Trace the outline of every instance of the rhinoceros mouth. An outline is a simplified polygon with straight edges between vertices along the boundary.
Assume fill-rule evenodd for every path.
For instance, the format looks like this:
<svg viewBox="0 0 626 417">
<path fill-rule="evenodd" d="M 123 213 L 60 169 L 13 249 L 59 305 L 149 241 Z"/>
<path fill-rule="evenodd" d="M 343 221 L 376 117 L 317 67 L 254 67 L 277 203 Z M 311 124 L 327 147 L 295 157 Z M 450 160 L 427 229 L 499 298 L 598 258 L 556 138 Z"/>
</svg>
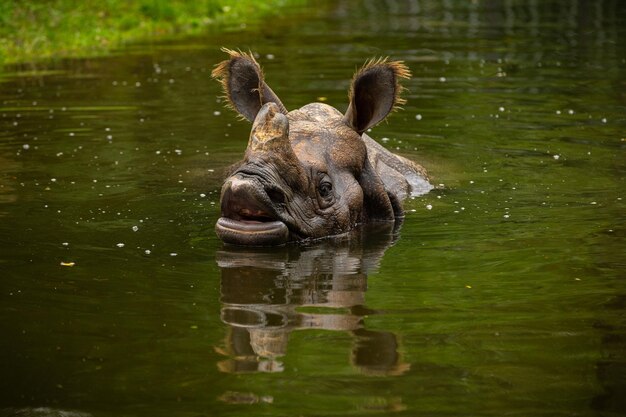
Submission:
<svg viewBox="0 0 626 417">
<path fill-rule="evenodd" d="M 233 179 L 228 186 L 224 189 L 222 197 L 222 216 L 218 219 L 215 229 L 218 236 L 223 242 L 236 245 L 261 246 L 279 245 L 288 242 L 289 232 L 287 225 L 278 218 L 272 206 L 271 199 L 261 184 L 256 181 Z"/>
<path fill-rule="evenodd" d="M 282 222 L 277 220 L 260 222 L 252 220 L 237 220 L 226 217 L 221 217 L 217 222 L 216 227 L 216 231 L 219 238 L 226 243 L 239 245 L 258 246 L 280 245 L 287 242 L 289 234 L 287 226 Z"/>
</svg>

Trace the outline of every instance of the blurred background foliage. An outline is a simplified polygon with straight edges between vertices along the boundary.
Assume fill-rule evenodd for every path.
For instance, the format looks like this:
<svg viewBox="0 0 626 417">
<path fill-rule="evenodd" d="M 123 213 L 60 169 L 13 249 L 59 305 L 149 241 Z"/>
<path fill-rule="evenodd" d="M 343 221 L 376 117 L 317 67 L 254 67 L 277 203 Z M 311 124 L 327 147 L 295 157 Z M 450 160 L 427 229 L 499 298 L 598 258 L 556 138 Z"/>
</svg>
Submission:
<svg viewBox="0 0 626 417">
<path fill-rule="evenodd" d="M 68 0 L 24 1 L 0 0 L 0 64 L 30 61 L 46 58 L 55 58 L 69 56 L 89 56 L 98 55 L 132 41 L 142 41 L 183 35 L 200 33 L 209 26 L 222 23 L 242 23 L 284 11 L 288 6 L 302 3 L 306 0 L 269 0 L 265 1 L 247 0 L 230 1 L 224 0 L 203 0 L 195 1 L 173 0 L 85 0 Z"/>
</svg>

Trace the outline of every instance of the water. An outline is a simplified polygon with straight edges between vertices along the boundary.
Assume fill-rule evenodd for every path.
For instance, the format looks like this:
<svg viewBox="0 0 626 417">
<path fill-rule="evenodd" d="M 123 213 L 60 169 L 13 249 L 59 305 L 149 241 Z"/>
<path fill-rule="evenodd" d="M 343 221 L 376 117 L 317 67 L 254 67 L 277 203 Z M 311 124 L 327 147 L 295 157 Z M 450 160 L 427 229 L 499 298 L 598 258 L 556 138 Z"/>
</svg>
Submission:
<svg viewBox="0 0 626 417">
<path fill-rule="evenodd" d="M 71 60 L 5 69 L 0 80 L 0 415 L 163 416 L 481 415 L 626 416 L 625 176 L 626 172 L 625 59 L 626 12 L 620 1 L 589 2 L 340 1 L 303 9 L 285 18 L 217 31 L 204 37 L 159 44 L 136 44 L 105 58 Z M 208 77 L 213 65 L 225 57 L 220 46 L 256 51 L 268 82 L 290 109 L 321 99 L 345 111 L 351 73 L 369 57 L 385 55 L 406 61 L 415 76 L 406 84 L 408 104 L 371 132 L 382 144 L 427 166 L 437 190 L 406 202 L 407 218 L 396 230 L 359 230 L 343 240 L 270 250 L 224 248 L 214 234 L 223 171 L 242 156 L 250 126 L 222 106 L 218 84 Z"/>
</svg>

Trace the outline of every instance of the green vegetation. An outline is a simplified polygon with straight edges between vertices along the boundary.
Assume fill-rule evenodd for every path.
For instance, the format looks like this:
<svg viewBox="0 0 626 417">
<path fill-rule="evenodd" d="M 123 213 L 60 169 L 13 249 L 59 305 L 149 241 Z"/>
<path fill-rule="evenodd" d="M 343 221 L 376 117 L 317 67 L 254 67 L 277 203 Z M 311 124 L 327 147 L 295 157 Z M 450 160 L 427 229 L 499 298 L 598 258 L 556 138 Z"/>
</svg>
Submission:
<svg viewBox="0 0 626 417">
<path fill-rule="evenodd" d="M 83 55 L 97 55 L 130 41 L 161 38 L 200 33 L 212 24 L 243 22 L 276 12 L 279 8 L 304 2 L 304 0 L 271 0 L 267 1 L 247 0 L 228 1 L 224 0 L 201 0 L 195 1 L 173 0 L 84 0 L 70 0 L 26 1 L 0 0 L 0 64 L 38 60 L 44 58 Z"/>
</svg>

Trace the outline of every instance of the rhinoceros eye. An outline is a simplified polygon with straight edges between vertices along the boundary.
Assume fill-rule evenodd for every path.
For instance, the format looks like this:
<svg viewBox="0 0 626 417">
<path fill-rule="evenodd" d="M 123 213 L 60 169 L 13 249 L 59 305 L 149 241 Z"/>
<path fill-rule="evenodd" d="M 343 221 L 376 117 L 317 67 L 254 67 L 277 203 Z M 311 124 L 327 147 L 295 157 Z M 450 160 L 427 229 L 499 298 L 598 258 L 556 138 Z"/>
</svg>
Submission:
<svg viewBox="0 0 626 417">
<path fill-rule="evenodd" d="M 318 173 L 317 196 L 317 200 L 320 208 L 325 209 L 333 205 L 335 196 L 333 190 L 333 185 L 329 176 L 325 173 Z"/>
<path fill-rule="evenodd" d="M 331 194 L 332 190 L 332 184 L 327 181 L 323 181 L 319 184 L 318 189 L 319 195 L 324 198 L 328 197 Z"/>
</svg>

